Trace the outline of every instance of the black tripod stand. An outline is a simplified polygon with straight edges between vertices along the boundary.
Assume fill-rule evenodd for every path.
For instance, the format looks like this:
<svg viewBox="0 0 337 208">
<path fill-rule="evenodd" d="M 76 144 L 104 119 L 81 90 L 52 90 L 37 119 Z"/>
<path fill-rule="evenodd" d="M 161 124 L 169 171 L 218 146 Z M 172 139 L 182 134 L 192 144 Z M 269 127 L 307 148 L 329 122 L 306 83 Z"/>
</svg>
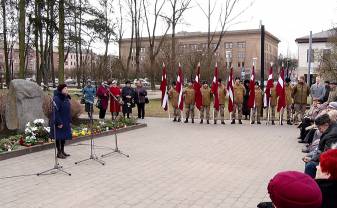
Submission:
<svg viewBox="0 0 337 208">
<path fill-rule="evenodd" d="M 89 104 L 90 105 L 89 116 L 89 121 L 91 134 L 90 141 L 90 154 L 89 158 L 85 159 L 75 162 L 75 164 L 78 164 L 86 161 L 91 160 L 95 161 L 103 165 L 105 165 L 105 162 L 99 159 L 95 153 L 94 150 L 94 144 L 93 127 L 93 103 L 90 101 L 86 100 L 85 102 Z"/>
<path fill-rule="evenodd" d="M 119 150 L 118 145 L 117 133 L 116 131 L 118 130 L 114 129 L 115 145 L 115 147 L 112 152 L 106 153 L 107 154 L 102 154 L 101 157 L 107 157 L 114 154 L 115 153 L 117 153 L 126 157 L 129 157 L 129 155 L 124 153 L 123 152 Z"/>
<path fill-rule="evenodd" d="M 53 131 L 54 141 L 54 167 L 50 169 L 37 173 L 37 176 L 44 175 L 48 175 L 55 174 L 59 172 L 61 172 L 70 176 L 71 176 L 71 173 L 64 171 L 62 166 L 59 164 L 57 156 L 56 138 L 56 125 L 55 118 L 56 114 L 55 111 L 57 110 L 57 106 L 53 99 L 50 101 L 52 102 L 53 110 L 53 118 L 52 118 L 54 122 L 53 128 L 54 132 Z"/>
</svg>

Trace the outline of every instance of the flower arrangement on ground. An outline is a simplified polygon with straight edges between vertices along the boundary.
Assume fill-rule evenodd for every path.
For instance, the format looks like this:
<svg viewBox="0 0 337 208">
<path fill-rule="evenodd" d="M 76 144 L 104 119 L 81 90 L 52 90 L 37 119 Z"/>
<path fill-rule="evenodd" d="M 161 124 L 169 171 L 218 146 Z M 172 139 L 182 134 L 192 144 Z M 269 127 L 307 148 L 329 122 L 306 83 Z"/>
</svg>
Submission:
<svg viewBox="0 0 337 208">
<path fill-rule="evenodd" d="M 44 119 L 37 119 L 32 122 L 28 122 L 26 125 L 24 136 L 20 142 L 23 145 L 35 145 L 35 144 L 48 142 L 49 140 L 50 127 L 47 127 L 46 128 Z"/>
</svg>

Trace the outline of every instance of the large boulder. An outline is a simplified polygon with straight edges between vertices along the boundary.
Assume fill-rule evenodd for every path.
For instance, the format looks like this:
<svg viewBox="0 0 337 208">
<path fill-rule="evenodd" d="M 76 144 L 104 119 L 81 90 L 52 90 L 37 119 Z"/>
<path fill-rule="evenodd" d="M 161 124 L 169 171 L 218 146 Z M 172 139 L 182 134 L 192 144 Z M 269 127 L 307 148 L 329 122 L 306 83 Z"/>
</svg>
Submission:
<svg viewBox="0 0 337 208">
<path fill-rule="evenodd" d="M 11 130 L 16 130 L 23 131 L 25 130 L 25 126 L 29 121 L 33 121 L 36 119 L 45 119 L 46 122 L 47 120 L 44 114 L 42 106 L 43 102 L 43 92 L 41 88 L 35 83 L 30 81 L 20 79 L 16 79 L 11 81 L 7 97 L 6 106 L 6 110 L 5 115 L 7 128 Z"/>
</svg>

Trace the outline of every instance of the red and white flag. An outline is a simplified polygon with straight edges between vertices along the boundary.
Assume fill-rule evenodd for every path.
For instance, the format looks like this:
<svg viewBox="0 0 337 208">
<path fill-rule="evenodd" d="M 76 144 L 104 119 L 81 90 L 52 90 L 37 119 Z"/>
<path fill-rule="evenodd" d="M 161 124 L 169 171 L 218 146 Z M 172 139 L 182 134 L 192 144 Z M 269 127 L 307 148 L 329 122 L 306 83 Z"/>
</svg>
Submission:
<svg viewBox="0 0 337 208">
<path fill-rule="evenodd" d="M 193 85 L 195 92 L 195 100 L 196 106 L 200 111 L 202 104 L 202 99 L 201 90 L 200 73 L 200 61 L 198 64 L 197 71 Z"/>
<path fill-rule="evenodd" d="M 179 94 L 178 104 L 178 108 L 181 110 L 183 110 L 183 84 L 184 84 L 182 69 L 180 64 L 179 62 L 178 74 L 176 84 L 176 90 Z"/>
<path fill-rule="evenodd" d="M 217 111 L 219 111 L 219 104 L 220 106 L 219 102 L 218 89 L 218 68 L 217 63 L 216 63 L 214 71 L 214 76 L 211 88 L 212 93 L 213 91 L 214 99 L 214 109 Z"/>
<path fill-rule="evenodd" d="M 234 103 L 234 98 L 233 81 L 233 68 L 231 68 L 230 71 L 230 73 L 227 85 L 227 89 L 229 97 L 228 107 L 228 111 L 231 112 L 233 111 Z"/>
<path fill-rule="evenodd" d="M 254 108 L 255 106 L 255 71 L 254 66 L 253 64 L 252 70 L 250 82 L 249 87 L 249 97 L 247 105 L 250 108 Z"/>
<path fill-rule="evenodd" d="M 280 112 L 280 110 L 286 106 L 285 92 L 284 79 L 284 70 L 283 65 L 280 71 L 278 82 L 276 86 L 276 91 L 278 98 L 278 104 L 277 111 Z"/>
<path fill-rule="evenodd" d="M 273 72 L 272 65 L 269 70 L 269 74 L 266 87 L 265 89 L 264 102 L 264 107 L 269 107 L 269 103 L 271 94 L 271 89 L 273 86 Z"/>
<path fill-rule="evenodd" d="M 161 105 L 164 110 L 167 111 L 168 107 L 168 101 L 167 84 L 167 78 L 166 67 L 164 63 L 163 62 L 162 71 L 162 79 L 160 87 L 161 93 L 162 91 L 161 101 Z"/>
</svg>

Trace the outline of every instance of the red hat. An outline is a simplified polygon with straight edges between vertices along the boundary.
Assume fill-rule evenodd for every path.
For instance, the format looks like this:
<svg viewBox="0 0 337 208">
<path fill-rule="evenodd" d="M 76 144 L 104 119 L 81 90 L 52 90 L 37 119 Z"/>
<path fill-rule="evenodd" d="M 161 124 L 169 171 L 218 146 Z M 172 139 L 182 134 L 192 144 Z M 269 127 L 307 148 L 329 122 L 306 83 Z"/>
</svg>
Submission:
<svg viewBox="0 0 337 208">
<path fill-rule="evenodd" d="M 320 163 L 321 171 L 330 175 L 330 179 L 332 179 L 336 180 L 337 178 L 337 149 L 330 149 L 320 155 Z"/>
<path fill-rule="evenodd" d="M 309 176 L 303 173 L 295 171 L 287 171 L 285 172 L 281 172 L 275 175 L 273 179 L 272 178 L 268 185 L 268 190 L 271 199 L 277 208 L 320 208 L 322 203 L 322 194 L 320 189 L 316 182 Z"/>
</svg>

